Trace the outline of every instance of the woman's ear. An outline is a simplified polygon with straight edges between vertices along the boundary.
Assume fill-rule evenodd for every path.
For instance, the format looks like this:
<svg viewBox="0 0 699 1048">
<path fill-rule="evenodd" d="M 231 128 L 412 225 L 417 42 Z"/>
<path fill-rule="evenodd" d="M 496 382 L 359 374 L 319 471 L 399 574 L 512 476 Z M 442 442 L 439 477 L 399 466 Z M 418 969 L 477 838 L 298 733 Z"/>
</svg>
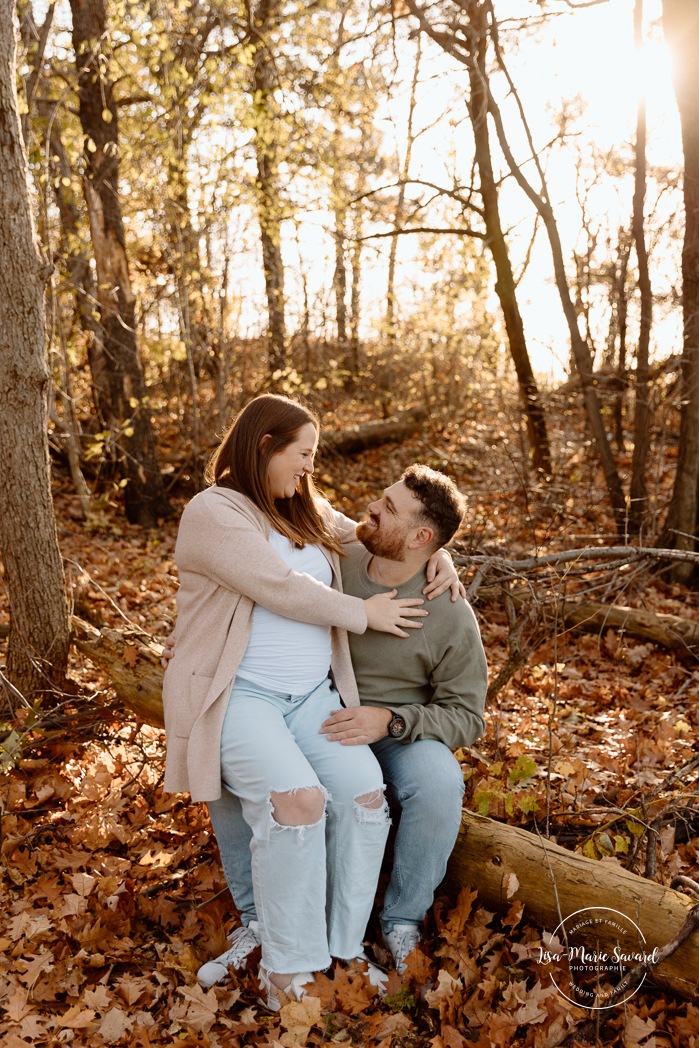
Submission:
<svg viewBox="0 0 699 1048">
<path fill-rule="evenodd" d="M 273 439 L 271 434 L 266 434 L 261 438 L 258 449 L 261 453 L 267 448 L 269 444 Z"/>
</svg>

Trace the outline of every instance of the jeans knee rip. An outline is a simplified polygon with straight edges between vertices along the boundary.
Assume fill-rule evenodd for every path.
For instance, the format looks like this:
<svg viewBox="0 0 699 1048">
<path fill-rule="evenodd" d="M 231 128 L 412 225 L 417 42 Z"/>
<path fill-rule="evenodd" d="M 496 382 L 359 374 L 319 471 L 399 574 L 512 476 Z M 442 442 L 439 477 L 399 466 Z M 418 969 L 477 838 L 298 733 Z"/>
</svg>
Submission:
<svg viewBox="0 0 699 1048">
<path fill-rule="evenodd" d="M 306 830 L 324 824 L 327 815 L 326 808 L 327 802 L 331 799 L 329 794 L 323 785 L 298 787 L 288 790 L 271 790 L 268 799 L 269 827 L 271 832 L 278 832 L 295 831 L 298 835 L 300 841 L 304 840 Z M 274 816 L 274 803 L 272 799 L 272 793 L 284 796 L 292 796 L 303 790 L 319 790 L 323 796 L 324 808 L 320 818 L 315 823 L 303 824 L 286 824 L 278 822 Z"/>
<path fill-rule="evenodd" d="M 357 820 L 360 824 L 377 824 L 384 825 L 390 822 L 389 809 L 384 793 L 385 788 L 381 787 L 359 798 L 354 798 L 354 809 Z M 381 801 L 378 807 L 369 806 L 377 801 Z"/>
</svg>

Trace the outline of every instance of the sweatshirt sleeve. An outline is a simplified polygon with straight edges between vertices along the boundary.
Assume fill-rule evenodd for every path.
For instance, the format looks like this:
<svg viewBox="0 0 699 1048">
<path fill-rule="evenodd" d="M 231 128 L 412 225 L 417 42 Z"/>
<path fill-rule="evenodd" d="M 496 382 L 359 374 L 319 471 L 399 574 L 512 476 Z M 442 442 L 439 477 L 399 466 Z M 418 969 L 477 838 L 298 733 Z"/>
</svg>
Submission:
<svg viewBox="0 0 699 1048">
<path fill-rule="evenodd" d="M 461 623 L 450 629 L 436 651 L 430 653 L 433 668 L 429 680 L 433 695 L 428 703 L 399 705 L 393 711 L 406 720 L 406 732 L 400 741 L 408 743 L 423 739 L 435 739 L 452 748 L 472 745 L 486 729 L 483 717 L 487 687 L 487 668 L 485 655 L 476 618 L 470 606 L 464 600 Z"/>
<path fill-rule="evenodd" d="M 215 584 L 247 597 L 275 613 L 307 623 L 343 628 L 355 633 L 363 633 L 368 626 L 364 601 L 326 586 L 309 575 L 291 570 L 271 546 L 262 530 L 252 520 L 233 506 L 212 509 L 195 499 L 184 508 L 178 535 L 175 556 L 180 573 L 190 572 L 204 576 Z"/>
</svg>

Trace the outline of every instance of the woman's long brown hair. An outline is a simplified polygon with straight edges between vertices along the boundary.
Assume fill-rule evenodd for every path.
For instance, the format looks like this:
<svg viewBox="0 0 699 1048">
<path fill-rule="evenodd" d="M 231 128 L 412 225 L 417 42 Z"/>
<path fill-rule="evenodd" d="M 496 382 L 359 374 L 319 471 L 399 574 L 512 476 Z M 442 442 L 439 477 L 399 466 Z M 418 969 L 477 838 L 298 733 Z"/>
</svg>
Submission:
<svg viewBox="0 0 699 1048">
<path fill-rule="evenodd" d="M 293 442 L 301 428 L 310 422 L 319 433 L 319 419 L 313 412 L 295 400 L 275 394 L 262 394 L 249 402 L 232 423 L 206 468 L 205 477 L 208 482 L 233 489 L 245 495 L 267 516 L 273 528 L 301 549 L 307 543 L 320 544 L 342 555 L 342 546 L 329 530 L 318 509 L 316 501 L 317 493 L 311 477 L 304 473 L 293 496 L 287 499 L 274 499 L 269 490 L 267 475 L 270 458 Z M 267 434 L 271 439 L 263 442 Z"/>
</svg>

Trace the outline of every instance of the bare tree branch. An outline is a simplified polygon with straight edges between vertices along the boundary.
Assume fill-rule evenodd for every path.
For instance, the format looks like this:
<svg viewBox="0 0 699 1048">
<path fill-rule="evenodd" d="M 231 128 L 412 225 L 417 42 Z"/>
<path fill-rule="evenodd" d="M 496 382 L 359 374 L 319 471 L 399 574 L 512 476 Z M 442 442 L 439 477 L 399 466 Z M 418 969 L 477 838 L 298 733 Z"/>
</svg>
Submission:
<svg viewBox="0 0 699 1048">
<path fill-rule="evenodd" d="M 485 239 L 485 233 L 475 230 L 470 227 L 465 226 L 456 228 L 422 227 L 414 227 L 369 234 L 358 239 L 364 241 L 381 238 L 394 237 L 409 234 L 422 233 L 437 234 L 441 235 L 446 234 L 465 236 L 481 239 Z"/>
</svg>

